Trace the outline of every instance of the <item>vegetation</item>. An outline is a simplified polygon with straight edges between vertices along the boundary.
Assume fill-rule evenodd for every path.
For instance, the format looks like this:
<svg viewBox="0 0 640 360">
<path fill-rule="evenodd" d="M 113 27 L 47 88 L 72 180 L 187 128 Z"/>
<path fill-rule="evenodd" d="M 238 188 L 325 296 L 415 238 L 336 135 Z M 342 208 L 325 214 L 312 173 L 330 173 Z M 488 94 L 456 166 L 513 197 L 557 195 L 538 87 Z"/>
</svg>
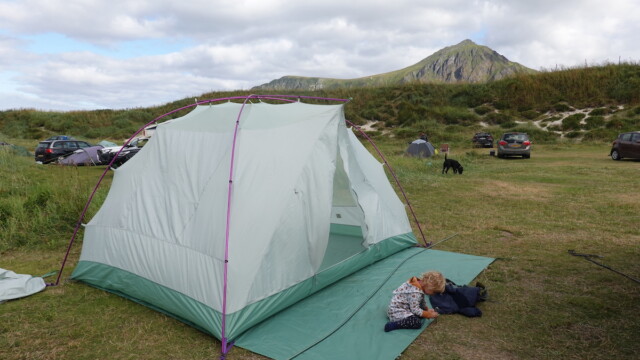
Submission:
<svg viewBox="0 0 640 360">
<path fill-rule="evenodd" d="M 578 130 L 579 138 L 608 142 L 620 132 L 636 129 L 640 123 L 640 64 L 626 64 L 567 69 L 533 74 L 520 74 L 507 79 L 481 84 L 416 84 L 388 87 L 344 88 L 327 91 L 299 91 L 292 94 L 353 99 L 345 109 L 349 121 L 362 125 L 372 121 L 384 124 L 377 127 L 375 135 L 391 134 L 408 139 L 425 130 L 433 140 L 451 142 L 448 138 L 435 138 L 430 134 L 448 134 L 448 126 L 462 125 L 460 138 L 468 139 L 483 124 L 496 125 L 495 131 L 513 130 L 523 124 L 536 122 L 535 128 L 541 128 L 552 134 L 534 141 L 555 142 L 565 133 Z M 51 135 L 64 134 L 91 141 L 107 140 L 120 141 L 127 139 L 134 131 L 164 114 L 179 108 L 194 104 L 193 99 L 184 99 L 157 107 L 121 110 L 105 110 L 62 112 L 38 111 L 31 109 L 19 109 L 0 112 L 0 133 L 9 138 L 31 139 L 30 147 L 34 147 L 36 142 Z M 569 116 L 578 109 L 586 109 L 582 115 L 601 116 L 604 122 L 596 121 L 583 128 L 584 121 L 554 124 L 555 120 Z M 201 94 L 200 99 L 212 99 L 247 94 L 239 91 Z M 160 121 L 182 116 L 188 109 L 164 117 Z"/>
<path fill-rule="evenodd" d="M 465 166 L 464 175 L 441 175 L 442 156 L 421 160 L 402 156 L 406 143 L 398 139 L 382 138 L 376 143 L 388 158 L 405 189 L 429 242 L 457 235 L 438 245 L 436 249 L 492 257 L 497 259 L 479 278 L 489 289 L 490 301 L 480 305 L 484 317 L 471 319 L 457 315 L 443 316 L 428 328 L 405 352 L 401 359 L 543 358 L 584 359 L 635 359 L 640 348 L 636 335 L 640 332 L 640 314 L 635 310 L 640 293 L 640 286 L 625 277 L 568 254 L 568 250 L 605 256 L 596 260 L 633 277 L 639 278 L 637 218 L 640 206 L 637 184 L 640 161 L 613 161 L 607 157 L 608 145 L 562 143 L 535 146 L 530 160 L 488 157 L 488 150 L 454 145 L 450 154 Z M 73 248 L 60 285 L 29 297 L 0 304 L 0 358 L 9 360 L 26 359 L 210 359 L 220 352 L 219 341 L 169 317 L 128 300 L 67 279 L 77 261 L 82 243 L 82 232 Z M 32 159 L 0 151 L 0 220 L 2 267 L 21 273 L 40 275 L 59 268 L 74 226 L 87 197 L 105 167 L 34 166 Z M 240 348 L 233 348 L 228 359 L 258 359 L 263 358 Z M 89 212 L 90 218 L 103 200 L 111 175 L 110 171 Z"/>
</svg>

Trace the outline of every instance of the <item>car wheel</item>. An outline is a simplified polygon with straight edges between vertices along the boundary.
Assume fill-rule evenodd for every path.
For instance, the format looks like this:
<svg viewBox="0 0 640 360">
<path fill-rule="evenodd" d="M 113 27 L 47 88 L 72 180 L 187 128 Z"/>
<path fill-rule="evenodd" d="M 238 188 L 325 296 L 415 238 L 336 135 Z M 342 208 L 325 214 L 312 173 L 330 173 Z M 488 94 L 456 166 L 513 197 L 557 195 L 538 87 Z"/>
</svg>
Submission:
<svg viewBox="0 0 640 360">
<path fill-rule="evenodd" d="M 612 150 L 610 155 L 613 160 L 621 160 L 622 158 L 617 150 Z"/>
</svg>

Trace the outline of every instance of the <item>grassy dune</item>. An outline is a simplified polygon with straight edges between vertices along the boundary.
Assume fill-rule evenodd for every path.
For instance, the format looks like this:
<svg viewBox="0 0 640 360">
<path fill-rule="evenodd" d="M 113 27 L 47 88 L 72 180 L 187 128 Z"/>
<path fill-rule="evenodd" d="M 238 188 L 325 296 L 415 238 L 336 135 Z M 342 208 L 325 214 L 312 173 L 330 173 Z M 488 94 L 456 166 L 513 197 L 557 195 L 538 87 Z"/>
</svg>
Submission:
<svg viewBox="0 0 640 360">
<path fill-rule="evenodd" d="M 529 160 L 488 157 L 488 150 L 473 149 L 464 144 L 454 144 L 450 156 L 465 165 L 464 175 L 441 175 L 442 158 L 420 160 L 402 157 L 406 141 L 382 139 L 379 143 L 405 188 L 429 242 L 456 235 L 438 245 L 437 249 L 498 258 L 478 279 L 488 287 L 491 300 L 480 305 L 484 317 L 471 319 L 457 315 L 441 316 L 404 353 L 401 359 L 635 359 L 640 349 L 640 314 L 638 310 L 640 285 L 618 274 L 568 254 L 568 250 L 604 256 L 599 262 L 640 279 L 640 194 L 640 161 L 614 161 L 608 158 L 608 144 L 558 144 L 536 145 Z M 0 305 L 0 359 L 208 359 L 217 357 L 221 345 L 217 340 L 164 315 L 114 295 L 66 279 L 77 261 L 82 241 L 74 245 L 61 285 L 34 295 Z M 104 168 L 100 167 L 72 168 L 34 165 L 32 159 L 0 152 L 0 267 L 38 276 L 59 267 L 74 225 L 87 197 Z M 246 350 L 233 348 L 228 359 L 262 359 Z M 110 174 L 89 213 L 94 213 L 107 194 Z"/>
</svg>

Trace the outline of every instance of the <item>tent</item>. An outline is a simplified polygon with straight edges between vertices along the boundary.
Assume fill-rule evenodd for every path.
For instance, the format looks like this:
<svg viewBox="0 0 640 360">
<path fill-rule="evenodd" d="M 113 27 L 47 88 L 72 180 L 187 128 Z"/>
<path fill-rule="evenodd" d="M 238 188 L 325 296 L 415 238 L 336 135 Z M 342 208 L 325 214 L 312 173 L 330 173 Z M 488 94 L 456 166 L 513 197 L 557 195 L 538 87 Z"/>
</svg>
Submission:
<svg viewBox="0 0 640 360">
<path fill-rule="evenodd" d="M 404 207 L 386 177 L 382 164 L 373 157 L 345 124 L 343 105 L 317 105 L 298 102 L 284 104 L 250 103 L 241 104 L 229 102 L 217 105 L 199 105 L 185 116 L 158 125 L 153 137 L 135 157 L 116 170 L 108 196 L 95 216 L 86 224 L 81 255 L 72 278 L 123 296 L 171 315 L 221 339 L 224 353 L 229 342 L 270 316 L 373 263 L 417 244 Z"/>
<path fill-rule="evenodd" d="M 96 145 L 98 146 L 93 146 L 79 149 L 75 151 L 71 154 L 63 158 L 59 159 L 58 163 L 64 165 L 73 165 L 78 166 L 87 165 L 95 165 L 100 163 L 100 161 L 97 154 L 98 150 L 104 147 L 100 145 Z"/>
<path fill-rule="evenodd" d="M 435 149 L 431 143 L 427 141 L 421 139 L 417 139 L 410 143 L 405 153 L 411 156 L 416 157 L 427 158 L 432 156 L 436 153 Z"/>
</svg>

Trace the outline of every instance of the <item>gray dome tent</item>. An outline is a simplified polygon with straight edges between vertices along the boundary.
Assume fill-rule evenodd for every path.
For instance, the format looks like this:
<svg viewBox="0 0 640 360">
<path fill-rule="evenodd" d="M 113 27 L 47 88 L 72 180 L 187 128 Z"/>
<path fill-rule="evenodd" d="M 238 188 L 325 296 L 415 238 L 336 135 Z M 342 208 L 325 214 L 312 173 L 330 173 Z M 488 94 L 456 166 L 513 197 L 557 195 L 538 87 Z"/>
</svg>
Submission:
<svg viewBox="0 0 640 360">
<path fill-rule="evenodd" d="M 412 141 L 406 151 L 406 154 L 410 156 L 423 158 L 427 158 L 432 156 L 436 153 L 435 149 L 431 143 L 421 139 Z"/>
</svg>

